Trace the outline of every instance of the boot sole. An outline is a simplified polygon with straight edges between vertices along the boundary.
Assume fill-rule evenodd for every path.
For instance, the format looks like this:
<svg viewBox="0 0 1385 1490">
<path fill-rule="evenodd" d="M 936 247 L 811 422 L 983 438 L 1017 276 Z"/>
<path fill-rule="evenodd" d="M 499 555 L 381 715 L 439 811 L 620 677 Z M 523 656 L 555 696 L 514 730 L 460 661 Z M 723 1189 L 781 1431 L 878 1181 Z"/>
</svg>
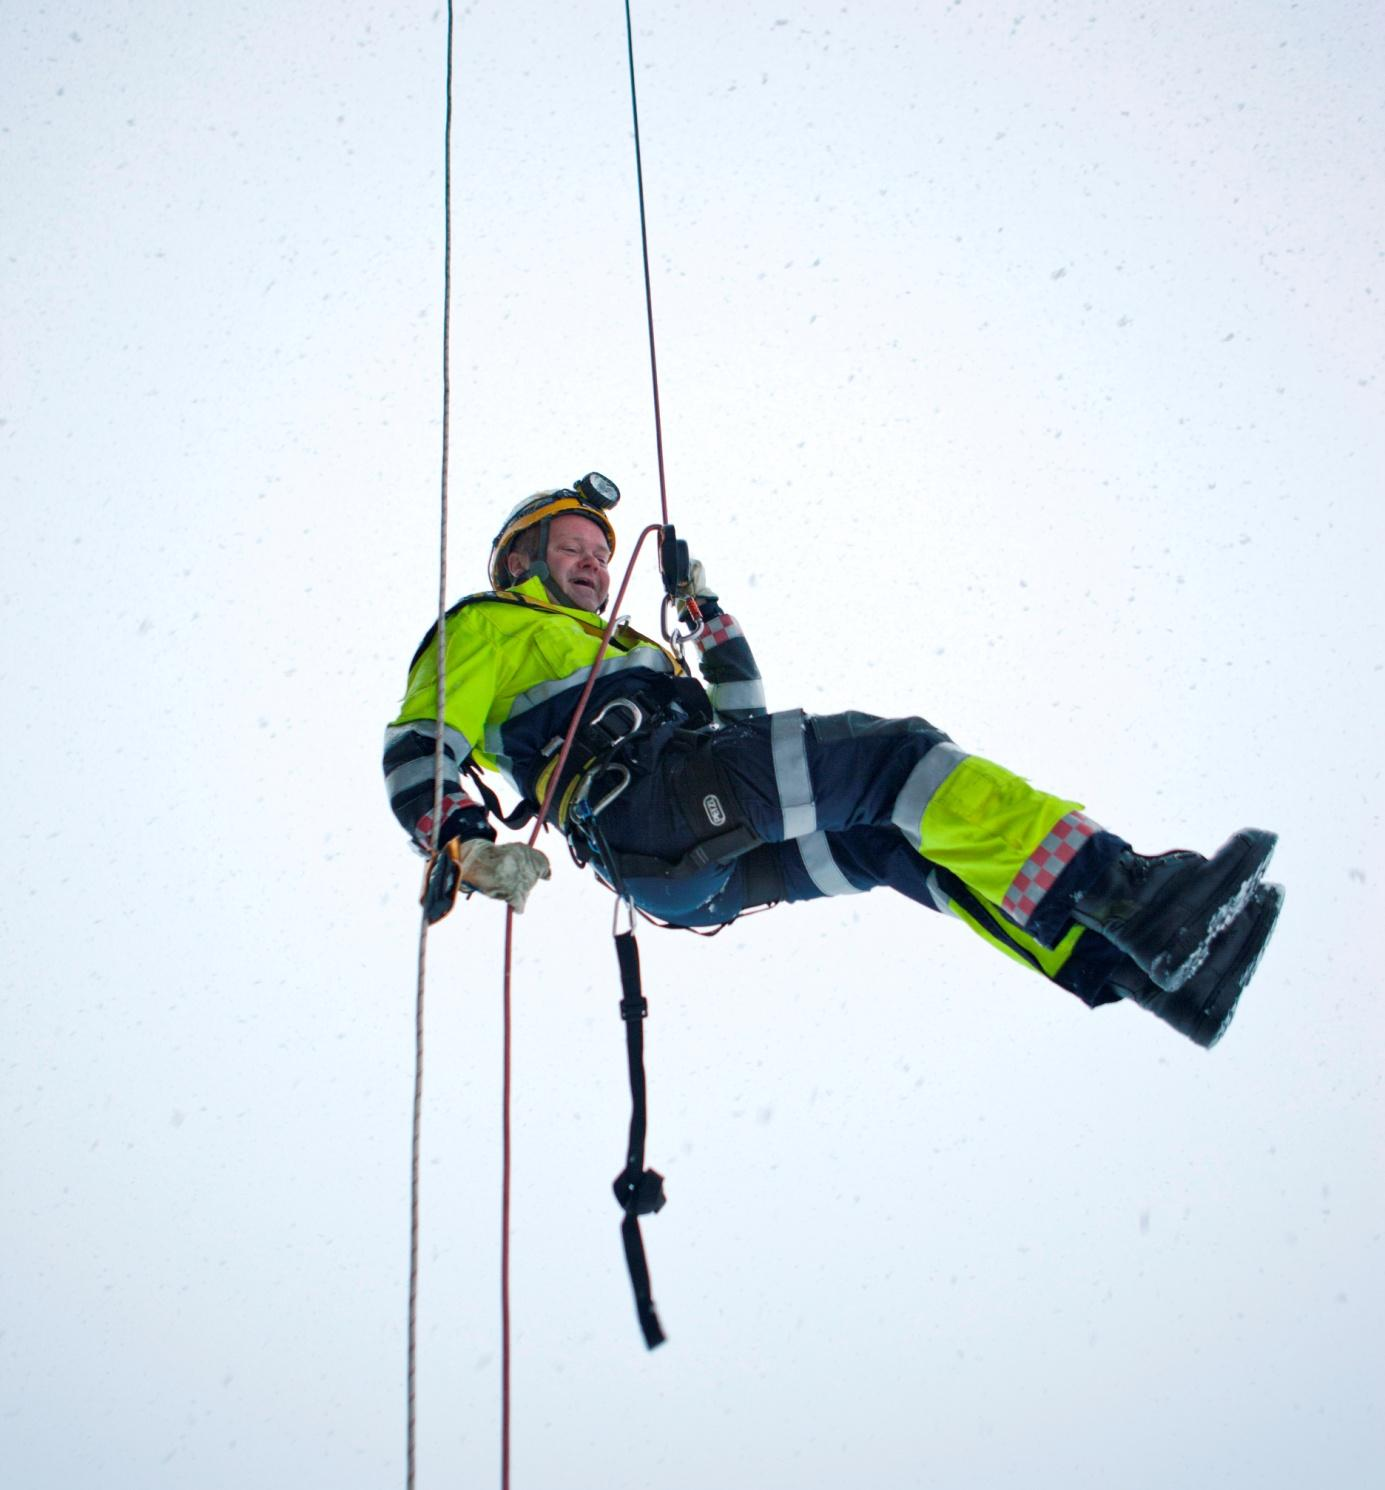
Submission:
<svg viewBox="0 0 1385 1490">
<path fill-rule="evenodd" d="M 1254 975 L 1268 945 L 1283 905 L 1285 893 L 1281 885 L 1263 883 L 1256 888 L 1247 914 L 1252 923 L 1246 933 L 1246 947 L 1250 950 L 1218 984 L 1203 1009 L 1197 1030 L 1191 1037 L 1205 1048 L 1212 1049 L 1225 1034 L 1237 1010 L 1240 997 Z"/>
<path fill-rule="evenodd" d="M 1207 921 L 1194 920 L 1191 925 L 1175 924 L 1142 930 L 1142 940 L 1164 940 L 1164 949 L 1149 962 L 1148 974 L 1165 991 L 1176 991 L 1194 977 L 1205 961 L 1214 939 L 1241 914 L 1259 882 L 1277 844 L 1277 835 L 1266 830 L 1246 829 L 1232 836 L 1208 862 L 1208 874 L 1204 880 L 1204 903 L 1211 902 L 1216 907 Z"/>
</svg>

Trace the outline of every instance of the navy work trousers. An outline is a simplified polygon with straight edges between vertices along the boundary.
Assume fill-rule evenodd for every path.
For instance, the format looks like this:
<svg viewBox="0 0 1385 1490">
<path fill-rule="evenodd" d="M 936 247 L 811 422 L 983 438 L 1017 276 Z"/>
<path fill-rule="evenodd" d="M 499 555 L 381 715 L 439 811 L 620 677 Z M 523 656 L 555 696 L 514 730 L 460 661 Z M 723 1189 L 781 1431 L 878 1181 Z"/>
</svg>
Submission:
<svg viewBox="0 0 1385 1490">
<path fill-rule="evenodd" d="M 944 732 L 919 718 L 885 719 L 856 712 L 814 717 L 790 710 L 695 732 L 693 748 L 710 751 L 731 787 L 741 814 L 764 844 L 742 857 L 682 876 L 626 876 L 621 887 L 640 908 L 677 926 L 718 926 L 765 899 L 800 901 L 890 887 L 926 908 L 961 912 L 1007 944 L 1007 950 L 1038 967 L 1019 937 L 1006 937 L 1004 912 L 982 900 L 956 874 L 924 857 L 910 840 L 929 792 L 965 757 Z M 683 787 L 690 737 L 657 731 L 627 757 L 632 780 L 600 817 L 601 833 L 614 856 L 635 854 L 679 861 L 712 830 L 698 819 L 699 802 Z M 1070 902 L 1125 845 L 1115 836 L 1100 830 L 1068 867 L 1045 909 L 1050 927 L 1065 929 Z M 1084 998 L 1092 994 L 1097 964 L 1111 960 L 1091 947 L 1073 970 Z M 591 797 L 599 800 L 604 783 L 596 782 Z"/>
</svg>

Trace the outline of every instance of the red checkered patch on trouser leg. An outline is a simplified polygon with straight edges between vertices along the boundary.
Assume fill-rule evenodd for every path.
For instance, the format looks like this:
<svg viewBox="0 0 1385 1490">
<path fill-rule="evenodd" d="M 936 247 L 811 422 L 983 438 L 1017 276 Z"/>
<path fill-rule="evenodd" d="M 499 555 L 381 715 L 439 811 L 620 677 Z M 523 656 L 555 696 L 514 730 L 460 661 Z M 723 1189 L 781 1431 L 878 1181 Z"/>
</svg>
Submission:
<svg viewBox="0 0 1385 1490">
<path fill-rule="evenodd" d="M 705 651 L 741 637 L 743 633 L 737 621 L 731 615 L 721 614 L 706 621 L 701 632 L 697 635 L 696 644 L 700 651 Z"/>
<path fill-rule="evenodd" d="M 1099 829 L 1099 825 L 1082 813 L 1074 811 L 1062 818 L 1042 841 L 1013 880 L 1003 899 L 1002 908 L 1021 927 L 1026 926 L 1039 904 L 1082 847 Z"/>
</svg>

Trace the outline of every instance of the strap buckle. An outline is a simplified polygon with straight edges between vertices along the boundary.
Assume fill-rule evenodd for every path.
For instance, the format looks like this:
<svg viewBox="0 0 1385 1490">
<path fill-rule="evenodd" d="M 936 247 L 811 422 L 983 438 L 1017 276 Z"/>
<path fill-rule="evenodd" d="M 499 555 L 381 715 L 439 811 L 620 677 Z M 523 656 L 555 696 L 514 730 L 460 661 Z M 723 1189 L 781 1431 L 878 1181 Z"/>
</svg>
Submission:
<svg viewBox="0 0 1385 1490">
<path fill-rule="evenodd" d="M 655 1214 L 666 1204 L 662 1175 L 651 1169 L 640 1169 L 631 1164 L 613 1181 L 613 1190 L 618 1203 L 628 1216 Z"/>
<path fill-rule="evenodd" d="M 641 707 L 628 697 L 620 697 L 607 702 L 601 709 L 583 728 L 584 735 L 591 731 L 600 731 L 603 737 L 598 743 L 611 750 L 641 732 L 645 723 L 645 714 Z M 607 715 L 618 709 L 629 710 L 632 722 L 628 728 L 618 732 L 611 726 L 602 727 Z"/>
</svg>

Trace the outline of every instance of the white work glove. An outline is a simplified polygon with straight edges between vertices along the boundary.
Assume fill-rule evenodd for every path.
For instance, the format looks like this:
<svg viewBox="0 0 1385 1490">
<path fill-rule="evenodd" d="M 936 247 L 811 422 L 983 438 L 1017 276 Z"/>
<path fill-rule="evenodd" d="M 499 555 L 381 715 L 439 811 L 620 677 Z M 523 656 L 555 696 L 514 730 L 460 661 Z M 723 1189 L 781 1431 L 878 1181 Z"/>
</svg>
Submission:
<svg viewBox="0 0 1385 1490">
<path fill-rule="evenodd" d="M 474 838 L 459 843 L 454 841 L 447 846 L 459 868 L 462 888 L 475 890 L 488 897 L 508 903 L 516 912 L 522 912 L 529 894 L 538 880 L 551 878 L 551 869 L 547 858 L 541 851 L 522 843 L 495 844 L 483 838 Z"/>
<path fill-rule="evenodd" d="M 689 564 L 689 573 L 687 581 L 678 587 L 677 598 L 680 614 L 684 614 L 688 599 L 700 601 L 717 601 L 719 597 L 710 589 L 703 564 L 699 559 L 693 558 Z"/>
</svg>

